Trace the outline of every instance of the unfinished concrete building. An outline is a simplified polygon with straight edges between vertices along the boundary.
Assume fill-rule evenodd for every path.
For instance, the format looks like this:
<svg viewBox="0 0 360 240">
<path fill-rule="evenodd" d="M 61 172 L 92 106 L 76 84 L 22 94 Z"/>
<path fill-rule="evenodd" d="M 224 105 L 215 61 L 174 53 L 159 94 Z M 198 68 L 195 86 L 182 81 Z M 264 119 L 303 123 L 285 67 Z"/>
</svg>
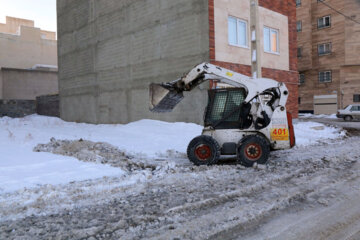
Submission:
<svg viewBox="0 0 360 240">
<path fill-rule="evenodd" d="M 299 89 L 299 108 L 301 112 L 313 112 L 316 114 L 332 114 L 336 113 L 337 109 L 342 108 L 350 104 L 360 102 L 360 0 L 346 0 L 342 1 L 330 0 L 325 1 L 311 0 L 297 0 L 298 52 L 300 88 Z"/>
<path fill-rule="evenodd" d="M 191 92 L 176 109 L 173 113 L 164 115 L 151 113 L 148 109 L 148 87 L 150 82 L 167 82 L 178 78 L 198 63 L 207 61 L 247 75 L 251 74 L 250 31 L 250 0 L 68 0 L 57 0 L 58 32 L 59 77 L 61 116 L 64 120 L 95 123 L 125 123 L 146 118 L 170 121 L 181 121 L 201 123 L 207 99 L 207 86 L 203 85 L 196 91 Z M 260 13 L 263 77 L 272 78 L 286 83 L 290 91 L 289 110 L 297 117 L 298 81 L 296 49 L 296 9 L 294 0 L 279 1 L 260 0 Z"/>
</svg>

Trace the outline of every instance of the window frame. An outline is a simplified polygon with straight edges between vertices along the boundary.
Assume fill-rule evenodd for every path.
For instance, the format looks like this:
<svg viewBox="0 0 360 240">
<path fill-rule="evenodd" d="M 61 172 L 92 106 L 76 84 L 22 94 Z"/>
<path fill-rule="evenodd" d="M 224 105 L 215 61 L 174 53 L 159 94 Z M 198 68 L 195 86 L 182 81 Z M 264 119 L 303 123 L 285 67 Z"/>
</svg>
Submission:
<svg viewBox="0 0 360 240">
<path fill-rule="evenodd" d="M 331 54 L 332 52 L 332 44 L 331 42 L 327 42 L 327 43 L 318 44 L 318 56 L 322 56 Z M 322 47 L 323 45 L 324 49 L 325 50 L 326 50 L 326 46 L 329 46 L 329 50 L 328 51 L 324 51 L 322 54 L 320 51 L 320 47 Z"/>
<path fill-rule="evenodd" d="M 321 17 L 317 19 L 317 28 L 319 29 L 330 28 L 331 26 L 331 15 L 328 15 Z M 326 23 L 326 20 L 324 19 L 329 18 L 329 25 L 324 25 L 326 24 L 320 25 L 319 22 L 321 19 L 323 23 Z"/>
<path fill-rule="evenodd" d="M 327 70 L 325 71 L 319 71 L 318 75 L 318 79 L 319 83 L 331 83 L 332 81 L 332 72 L 331 70 Z M 325 81 L 321 81 L 321 74 L 325 74 L 325 77 L 328 72 L 330 75 L 330 80 Z"/>
<path fill-rule="evenodd" d="M 353 94 L 353 102 L 360 102 L 360 94 Z"/>
<path fill-rule="evenodd" d="M 263 30 L 264 44 L 264 52 L 268 53 L 273 54 L 279 55 L 280 53 L 280 36 L 279 38 L 280 31 L 277 29 L 272 28 L 270 27 L 264 26 Z M 271 50 L 272 42 L 271 36 L 271 32 L 275 32 L 276 33 L 276 37 L 277 51 L 275 52 Z M 269 37 L 270 51 L 267 51 L 265 48 L 265 29 L 269 29 Z"/>
<path fill-rule="evenodd" d="M 296 26 L 297 32 L 302 32 L 302 21 L 300 20 L 296 22 Z M 300 28 L 297 27 L 300 25 Z"/>
<path fill-rule="evenodd" d="M 303 73 L 299 73 L 299 85 L 301 85 L 305 84 L 305 74 Z"/>
<path fill-rule="evenodd" d="M 295 0 L 296 7 L 300 7 L 301 6 L 302 2 L 301 0 Z"/>
<path fill-rule="evenodd" d="M 249 29 L 248 22 L 245 20 L 229 15 L 227 19 L 228 19 L 228 44 L 231 46 L 239 47 L 244 48 L 249 48 Z M 236 31 L 237 43 L 235 44 L 230 42 L 229 34 L 230 36 L 229 29 L 229 20 L 232 19 L 236 20 Z M 246 30 L 246 34 L 245 38 L 246 42 L 246 45 L 244 45 L 240 44 L 240 33 L 239 29 L 240 25 L 239 22 L 244 23 L 245 23 Z"/>
<path fill-rule="evenodd" d="M 302 56 L 303 48 L 302 47 L 298 47 L 297 50 L 297 58 L 302 58 L 303 54 Z"/>
</svg>

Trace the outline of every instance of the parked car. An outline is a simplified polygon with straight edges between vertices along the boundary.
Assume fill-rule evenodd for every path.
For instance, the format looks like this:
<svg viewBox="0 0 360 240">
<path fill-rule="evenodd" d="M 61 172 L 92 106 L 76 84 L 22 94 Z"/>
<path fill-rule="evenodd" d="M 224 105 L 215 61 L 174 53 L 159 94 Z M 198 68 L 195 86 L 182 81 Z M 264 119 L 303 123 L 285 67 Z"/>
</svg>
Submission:
<svg viewBox="0 0 360 240">
<path fill-rule="evenodd" d="M 338 118 L 342 118 L 346 121 L 350 121 L 355 119 L 360 120 L 360 104 L 351 104 L 353 105 L 348 105 L 345 109 L 341 110 L 338 110 L 337 115 L 336 115 Z"/>
</svg>

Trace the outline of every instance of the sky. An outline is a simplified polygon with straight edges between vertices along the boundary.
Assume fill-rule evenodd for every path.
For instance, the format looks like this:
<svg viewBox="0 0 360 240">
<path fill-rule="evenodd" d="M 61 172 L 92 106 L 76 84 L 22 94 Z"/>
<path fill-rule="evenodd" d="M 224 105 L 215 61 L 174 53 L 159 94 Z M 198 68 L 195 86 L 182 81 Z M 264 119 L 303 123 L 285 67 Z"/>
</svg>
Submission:
<svg viewBox="0 0 360 240">
<path fill-rule="evenodd" d="M 0 0 L 0 23 L 5 23 L 6 19 L 6 16 L 8 16 L 27 19 L 35 21 L 35 27 L 41 28 L 42 30 L 55 31 L 55 33 L 57 29 L 56 22 L 56 0 Z"/>
</svg>

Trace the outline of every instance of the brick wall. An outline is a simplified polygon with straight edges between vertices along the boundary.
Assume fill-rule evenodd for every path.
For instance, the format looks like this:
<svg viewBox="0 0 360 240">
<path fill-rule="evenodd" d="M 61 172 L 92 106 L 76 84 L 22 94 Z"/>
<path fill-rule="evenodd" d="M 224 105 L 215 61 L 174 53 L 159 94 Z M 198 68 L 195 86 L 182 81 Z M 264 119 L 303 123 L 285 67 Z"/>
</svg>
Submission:
<svg viewBox="0 0 360 240">
<path fill-rule="evenodd" d="M 298 83 L 297 60 L 297 43 L 296 20 L 296 10 L 295 1 L 292 0 L 282 1 L 259 0 L 260 7 L 261 6 L 280 13 L 289 16 L 289 59 L 290 71 L 285 71 L 274 69 L 263 68 L 263 77 L 273 79 L 285 83 L 290 93 L 287 105 L 288 111 L 291 112 L 294 118 L 298 118 Z M 216 61 L 215 50 L 215 33 L 214 10 L 214 0 L 209 0 L 209 36 L 210 58 L 210 62 L 217 65 L 245 75 L 251 76 L 251 66 L 233 63 Z"/>
</svg>

